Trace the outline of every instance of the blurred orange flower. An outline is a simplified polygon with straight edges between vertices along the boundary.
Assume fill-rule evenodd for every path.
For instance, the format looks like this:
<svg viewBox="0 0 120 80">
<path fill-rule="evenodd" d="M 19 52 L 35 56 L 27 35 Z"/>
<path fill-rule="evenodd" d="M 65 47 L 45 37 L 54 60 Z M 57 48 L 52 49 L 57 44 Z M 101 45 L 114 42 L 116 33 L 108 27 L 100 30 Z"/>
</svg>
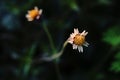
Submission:
<svg viewBox="0 0 120 80">
<path fill-rule="evenodd" d="M 42 13 L 42 9 L 39 10 L 38 7 L 34 7 L 34 9 L 28 11 L 28 14 L 26 14 L 26 19 L 27 17 L 28 21 L 32 21 L 36 18 L 37 19 L 39 19 Z"/>
</svg>

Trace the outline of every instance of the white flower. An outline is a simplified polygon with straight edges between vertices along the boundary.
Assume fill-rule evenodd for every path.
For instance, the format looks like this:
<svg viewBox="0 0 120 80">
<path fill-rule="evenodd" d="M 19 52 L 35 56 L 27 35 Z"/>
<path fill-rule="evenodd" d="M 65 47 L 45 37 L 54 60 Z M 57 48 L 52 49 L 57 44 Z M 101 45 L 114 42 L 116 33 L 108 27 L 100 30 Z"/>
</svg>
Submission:
<svg viewBox="0 0 120 80">
<path fill-rule="evenodd" d="M 42 9 L 39 10 L 38 7 L 34 7 L 34 9 L 28 11 L 28 14 L 26 14 L 26 19 L 27 17 L 28 21 L 32 21 L 36 18 L 37 19 L 39 19 L 42 13 Z"/>
<path fill-rule="evenodd" d="M 85 31 L 85 30 L 81 33 L 80 34 L 78 29 L 74 29 L 74 33 L 70 34 L 70 37 L 68 39 L 68 43 L 72 44 L 73 45 L 73 49 L 78 49 L 79 52 L 83 52 L 83 45 L 87 47 L 88 47 L 89 44 L 85 41 L 85 36 L 89 33 Z"/>
</svg>

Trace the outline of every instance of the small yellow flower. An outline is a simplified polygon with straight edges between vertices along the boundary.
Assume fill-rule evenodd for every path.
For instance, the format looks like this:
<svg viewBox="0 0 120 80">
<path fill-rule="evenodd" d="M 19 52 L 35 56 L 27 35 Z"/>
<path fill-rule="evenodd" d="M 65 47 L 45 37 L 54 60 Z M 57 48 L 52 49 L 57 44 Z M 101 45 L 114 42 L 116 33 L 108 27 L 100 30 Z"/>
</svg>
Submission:
<svg viewBox="0 0 120 80">
<path fill-rule="evenodd" d="M 74 29 L 74 33 L 70 34 L 70 37 L 68 39 L 68 43 L 72 44 L 73 45 L 73 49 L 77 49 L 77 47 L 79 52 L 83 52 L 83 46 L 82 48 L 83 45 L 87 47 L 88 47 L 89 44 L 85 41 L 85 36 L 89 33 L 85 31 L 85 30 L 81 33 L 80 34 L 78 29 Z"/>
<path fill-rule="evenodd" d="M 28 10 L 28 14 L 26 14 L 26 19 L 27 17 L 28 21 L 32 21 L 36 18 L 37 19 L 39 19 L 42 13 L 42 9 L 39 10 L 38 7 L 33 7 L 35 8 L 29 11 Z"/>
</svg>

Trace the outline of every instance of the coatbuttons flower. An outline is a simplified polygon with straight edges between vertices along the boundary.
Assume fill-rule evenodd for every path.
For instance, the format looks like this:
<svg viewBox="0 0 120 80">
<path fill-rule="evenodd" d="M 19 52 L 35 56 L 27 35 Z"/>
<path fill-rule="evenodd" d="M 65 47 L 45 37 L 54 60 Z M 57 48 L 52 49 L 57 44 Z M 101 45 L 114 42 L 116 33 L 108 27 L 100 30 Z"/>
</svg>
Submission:
<svg viewBox="0 0 120 80">
<path fill-rule="evenodd" d="M 85 41 L 85 36 L 89 33 L 85 31 L 85 30 L 81 33 L 80 34 L 78 29 L 74 29 L 74 33 L 70 34 L 70 37 L 68 39 L 68 43 L 72 44 L 73 45 L 73 49 L 78 49 L 79 52 L 83 52 L 83 45 L 87 47 L 88 47 L 89 44 Z"/>
<path fill-rule="evenodd" d="M 26 14 L 26 19 L 27 17 L 28 21 L 32 21 L 36 18 L 37 19 L 39 19 L 42 13 L 42 9 L 39 10 L 38 7 L 34 7 L 34 9 L 28 11 L 28 14 Z"/>
</svg>

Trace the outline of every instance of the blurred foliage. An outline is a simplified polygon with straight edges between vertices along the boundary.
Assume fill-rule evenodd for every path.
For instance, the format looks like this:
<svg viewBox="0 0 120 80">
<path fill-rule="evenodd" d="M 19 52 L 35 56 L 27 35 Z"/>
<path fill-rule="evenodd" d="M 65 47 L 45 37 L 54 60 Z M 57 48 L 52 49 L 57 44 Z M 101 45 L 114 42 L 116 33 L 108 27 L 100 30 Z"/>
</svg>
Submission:
<svg viewBox="0 0 120 80">
<path fill-rule="evenodd" d="M 115 26 L 109 29 L 104 33 L 103 40 L 104 41 L 113 46 L 117 46 L 120 45 L 120 33 L 119 29 L 120 31 L 119 25 L 117 26 Z"/>
<path fill-rule="evenodd" d="M 118 24 L 117 26 L 112 27 L 107 30 L 104 34 L 103 41 L 104 41 L 111 45 L 114 49 L 115 46 L 116 48 L 116 50 L 120 48 L 116 47 L 119 46 L 120 44 L 120 30 L 119 32 L 120 28 Z M 116 59 L 111 63 L 110 70 L 116 72 L 120 72 L 120 53 L 119 51 L 117 54 L 115 54 L 114 58 Z"/>
<path fill-rule="evenodd" d="M 96 77 L 98 79 L 96 80 L 100 80 L 104 79 L 104 74 L 102 73 L 98 73 Z"/>
<path fill-rule="evenodd" d="M 115 55 L 114 59 L 115 57 L 115 59 L 111 64 L 110 70 L 116 72 L 116 73 L 120 72 L 120 52 L 119 52 Z"/>
<path fill-rule="evenodd" d="M 79 7 L 77 3 L 77 0 L 67 0 L 63 1 L 65 0 L 61 0 L 63 5 L 67 5 L 71 10 L 79 11 Z"/>
<path fill-rule="evenodd" d="M 35 44 L 33 44 L 26 52 L 24 56 L 22 57 L 21 58 L 21 68 L 20 71 L 21 69 L 20 73 L 21 71 L 23 76 L 28 76 L 28 74 L 30 70 L 31 66 L 34 53 L 37 45 Z"/>
<path fill-rule="evenodd" d="M 24 11 L 34 3 L 34 0 L 29 0 L 26 2 L 27 1 L 23 2 L 24 1 L 20 2 L 16 0 L 12 1 L 7 0 L 9 1 L 6 1 L 6 5 L 9 5 L 7 6 L 6 6 L 9 11 L 16 15 L 17 15 Z"/>
<path fill-rule="evenodd" d="M 99 0 L 97 1 L 101 4 L 107 4 L 105 5 L 111 4 L 111 0 Z"/>
</svg>

